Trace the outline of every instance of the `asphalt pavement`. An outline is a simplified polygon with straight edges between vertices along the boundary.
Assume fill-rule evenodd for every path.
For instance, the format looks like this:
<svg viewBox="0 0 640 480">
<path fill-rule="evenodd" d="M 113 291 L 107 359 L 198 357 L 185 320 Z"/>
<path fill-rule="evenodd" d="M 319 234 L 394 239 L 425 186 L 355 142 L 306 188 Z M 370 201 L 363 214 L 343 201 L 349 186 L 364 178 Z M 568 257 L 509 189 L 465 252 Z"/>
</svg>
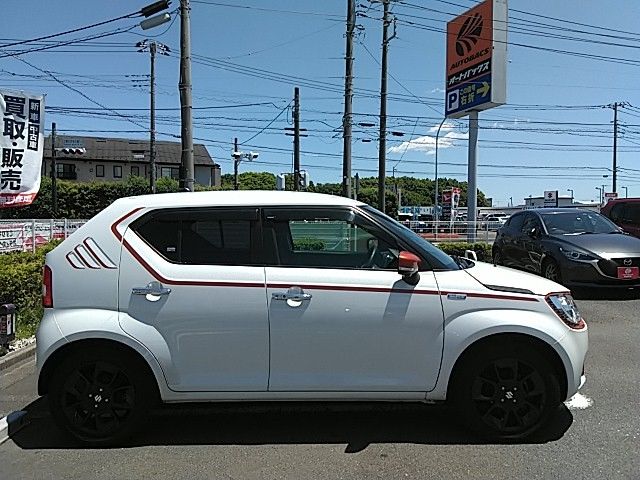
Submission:
<svg viewBox="0 0 640 480">
<path fill-rule="evenodd" d="M 586 293 L 578 303 L 590 328 L 590 349 L 586 365 L 587 383 L 572 404 L 558 409 L 550 426 L 529 443 L 503 445 L 484 442 L 457 425 L 455 413 L 441 406 L 382 404 L 339 404 L 193 405 L 165 408 L 153 414 L 145 430 L 121 449 L 81 449 L 64 436 L 54 425 L 48 413 L 45 399 L 36 399 L 32 362 L 19 365 L 25 378 L 0 376 L 0 413 L 26 408 L 29 424 L 0 447 L 0 479 L 86 479 L 190 478 L 255 479 L 367 478 L 378 479 L 406 478 L 425 479 L 640 479 L 640 300 L 623 297 L 592 299 L 596 294 Z"/>
</svg>

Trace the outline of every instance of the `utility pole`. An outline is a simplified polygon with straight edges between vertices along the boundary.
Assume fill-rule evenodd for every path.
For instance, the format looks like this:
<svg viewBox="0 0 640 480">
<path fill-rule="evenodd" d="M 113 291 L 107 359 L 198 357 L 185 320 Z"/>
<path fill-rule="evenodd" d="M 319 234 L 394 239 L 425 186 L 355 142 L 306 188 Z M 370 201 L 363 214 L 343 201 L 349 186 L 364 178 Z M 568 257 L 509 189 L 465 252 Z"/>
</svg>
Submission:
<svg viewBox="0 0 640 480">
<path fill-rule="evenodd" d="M 57 197 L 56 158 L 56 151 L 55 147 L 56 139 L 56 124 L 54 121 L 52 124 L 51 139 L 51 178 L 52 186 L 51 184 L 52 192 L 52 215 L 54 219 L 57 215 Z"/>
<path fill-rule="evenodd" d="M 357 200 L 358 200 L 358 196 L 360 191 L 360 182 L 359 173 L 357 172 L 355 176 L 355 180 L 354 199 Z"/>
<path fill-rule="evenodd" d="M 150 67 L 150 189 L 152 194 L 156 194 L 156 155 L 155 132 L 155 66 L 156 46 L 156 42 L 152 41 L 149 46 L 150 54 L 150 60 L 151 64 Z"/>
<path fill-rule="evenodd" d="M 388 52 L 388 43 L 395 35 L 395 31 L 391 37 L 388 37 L 388 28 L 391 22 L 389 12 L 389 4 L 390 0 L 382 0 L 383 4 L 383 24 L 382 47 L 381 74 L 380 107 L 380 122 L 379 145 L 379 163 L 378 200 L 378 207 L 380 211 L 385 212 L 386 151 L 386 112 L 387 90 L 387 78 L 388 64 L 387 60 Z"/>
<path fill-rule="evenodd" d="M 617 192 L 617 141 L 618 127 L 617 116 L 618 102 L 613 103 L 614 115 L 614 124 L 613 147 L 613 161 L 612 184 L 613 193 Z"/>
<path fill-rule="evenodd" d="M 155 117 L 155 64 L 156 52 L 164 55 L 168 55 L 170 51 L 169 47 L 161 43 L 154 41 L 143 40 L 137 43 L 138 52 L 144 52 L 148 49 L 150 53 L 150 127 L 149 131 L 150 135 L 149 146 L 150 156 L 150 173 L 149 177 L 150 183 L 150 189 L 152 193 L 156 193 L 156 140 Z"/>
<path fill-rule="evenodd" d="M 239 156 L 237 159 L 235 155 L 234 156 L 234 190 L 239 190 L 238 169 L 238 165 L 240 161 L 240 160 Z M 238 141 L 237 137 L 235 138 L 234 139 L 234 153 L 238 153 Z"/>
<path fill-rule="evenodd" d="M 345 73 L 345 100 L 343 122 L 343 170 L 342 195 L 351 199 L 351 153 L 352 131 L 352 110 L 353 88 L 353 39 L 355 28 L 355 0 L 348 0 L 347 13 L 346 48 L 346 53 L 345 58 L 346 62 Z"/>
<path fill-rule="evenodd" d="M 180 15 L 181 19 L 180 40 L 180 73 L 179 88 L 181 108 L 181 142 L 182 150 L 181 159 L 182 173 L 180 177 L 182 190 L 190 191 L 194 191 L 194 156 L 192 122 L 192 95 L 191 72 L 190 31 L 189 4 L 189 0 L 180 0 Z"/>
<path fill-rule="evenodd" d="M 300 108 L 299 87 L 294 87 L 294 106 L 293 110 L 294 124 L 294 137 L 293 141 L 294 147 L 294 191 L 300 191 Z"/>
</svg>

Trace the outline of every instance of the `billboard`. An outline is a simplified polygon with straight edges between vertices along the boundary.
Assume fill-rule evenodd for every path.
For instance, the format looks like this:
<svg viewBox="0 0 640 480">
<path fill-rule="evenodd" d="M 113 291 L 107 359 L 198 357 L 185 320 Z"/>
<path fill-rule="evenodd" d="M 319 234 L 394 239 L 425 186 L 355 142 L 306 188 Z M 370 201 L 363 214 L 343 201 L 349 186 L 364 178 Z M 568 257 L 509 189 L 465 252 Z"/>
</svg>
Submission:
<svg viewBox="0 0 640 480">
<path fill-rule="evenodd" d="M 44 140 L 44 95 L 32 95 L 21 92 L 15 92 L 0 90 L 0 113 L 2 120 L 2 134 L 0 138 L 0 147 L 2 155 L 0 162 L 0 208 L 7 208 L 27 205 L 33 202 L 40 187 Z"/>
<path fill-rule="evenodd" d="M 445 115 L 450 118 L 457 118 L 465 116 L 471 111 L 481 111 L 500 105 L 506 102 L 507 0 L 486 0 L 447 23 L 445 107 Z"/>
</svg>

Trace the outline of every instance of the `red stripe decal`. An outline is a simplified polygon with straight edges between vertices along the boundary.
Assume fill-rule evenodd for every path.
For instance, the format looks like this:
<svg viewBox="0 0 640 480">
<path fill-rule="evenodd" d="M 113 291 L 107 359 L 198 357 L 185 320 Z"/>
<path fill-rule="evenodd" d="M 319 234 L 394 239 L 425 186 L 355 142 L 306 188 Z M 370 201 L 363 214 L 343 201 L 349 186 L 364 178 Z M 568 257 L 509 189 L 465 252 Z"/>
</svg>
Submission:
<svg viewBox="0 0 640 480">
<path fill-rule="evenodd" d="M 192 280 L 179 280 L 169 279 L 163 276 L 152 268 L 135 250 L 127 240 L 123 240 L 122 235 L 117 231 L 117 226 L 132 215 L 145 207 L 140 207 L 123 216 L 112 225 L 111 229 L 114 234 L 127 250 L 155 279 L 163 283 L 171 285 L 198 286 L 234 287 L 257 288 L 288 288 L 293 285 L 273 283 L 273 284 L 230 282 L 200 281 Z M 435 290 L 398 289 L 383 287 L 367 287 L 332 285 L 313 285 L 299 284 L 302 288 L 314 290 L 341 291 L 368 292 L 395 293 L 430 295 L 446 295 L 453 292 L 439 292 Z M 467 295 L 467 297 L 522 301 L 530 301 L 537 302 L 537 298 L 515 296 L 477 293 L 457 292 Z"/>
<path fill-rule="evenodd" d="M 82 254 L 79 248 L 81 246 L 79 245 L 74 248 L 74 251 L 77 256 L 88 268 L 93 269 L 98 269 L 101 267 L 93 265 L 89 262 L 87 260 Z M 96 264 L 95 259 L 92 259 Z"/>
<path fill-rule="evenodd" d="M 112 223 L 111 229 L 113 233 L 120 242 L 122 239 L 122 235 L 118 232 L 117 227 L 119 224 L 140 210 L 144 208 L 145 207 L 139 207 L 131 211 L 119 219 L 113 224 Z"/>
<path fill-rule="evenodd" d="M 109 266 L 104 263 L 100 257 L 91 247 L 88 242 L 89 238 L 86 238 L 83 242 L 84 245 L 92 256 L 94 257 L 103 268 L 111 269 L 115 269 L 117 268 L 115 265 Z"/>
</svg>

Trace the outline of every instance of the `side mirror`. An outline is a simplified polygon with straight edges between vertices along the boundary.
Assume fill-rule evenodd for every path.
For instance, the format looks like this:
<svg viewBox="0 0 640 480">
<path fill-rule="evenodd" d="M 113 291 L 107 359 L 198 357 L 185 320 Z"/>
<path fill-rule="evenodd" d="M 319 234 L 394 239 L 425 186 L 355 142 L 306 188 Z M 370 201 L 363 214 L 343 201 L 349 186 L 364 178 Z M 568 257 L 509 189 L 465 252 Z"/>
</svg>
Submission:
<svg viewBox="0 0 640 480">
<path fill-rule="evenodd" d="M 418 272 L 421 259 L 414 254 L 410 252 L 406 251 L 401 251 L 399 255 L 398 262 L 398 273 L 404 277 L 405 281 L 415 276 Z"/>
</svg>

